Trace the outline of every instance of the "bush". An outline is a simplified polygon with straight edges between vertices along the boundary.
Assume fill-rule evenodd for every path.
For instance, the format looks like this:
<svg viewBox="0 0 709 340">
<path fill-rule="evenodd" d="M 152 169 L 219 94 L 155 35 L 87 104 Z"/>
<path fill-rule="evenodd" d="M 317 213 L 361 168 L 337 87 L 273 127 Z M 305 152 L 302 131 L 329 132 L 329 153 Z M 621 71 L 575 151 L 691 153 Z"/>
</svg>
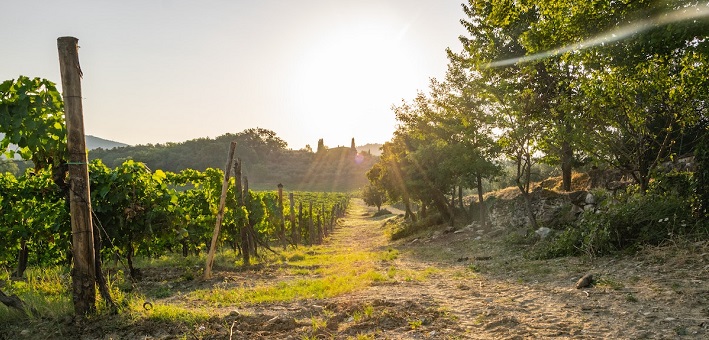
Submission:
<svg viewBox="0 0 709 340">
<path fill-rule="evenodd" d="M 691 203 L 686 197 L 654 191 L 650 191 L 645 195 L 631 195 L 625 198 L 623 202 L 604 202 L 605 211 L 600 213 L 592 212 L 585 212 L 577 225 L 568 227 L 562 232 L 540 245 L 533 256 L 541 258 L 550 258 L 562 256 L 586 254 L 592 256 L 605 255 L 614 252 L 629 249 L 631 250 L 640 245 L 658 245 L 677 236 L 695 236 L 708 233 L 701 222 L 693 218 Z"/>
<path fill-rule="evenodd" d="M 414 223 L 411 223 L 406 221 L 402 221 L 402 223 L 397 224 L 395 228 L 391 232 L 391 240 L 396 240 L 408 237 L 430 228 L 436 225 L 442 224 L 444 222 L 442 217 L 438 214 L 432 214 L 427 217 L 421 219 Z"/>
<path fill-rule="evenodd" d="M 382 209 L 373 214 L 373 217 L 377 217 L 386 215 L 390 215 L 393 213 L 386 209 Z"/>
</svg>

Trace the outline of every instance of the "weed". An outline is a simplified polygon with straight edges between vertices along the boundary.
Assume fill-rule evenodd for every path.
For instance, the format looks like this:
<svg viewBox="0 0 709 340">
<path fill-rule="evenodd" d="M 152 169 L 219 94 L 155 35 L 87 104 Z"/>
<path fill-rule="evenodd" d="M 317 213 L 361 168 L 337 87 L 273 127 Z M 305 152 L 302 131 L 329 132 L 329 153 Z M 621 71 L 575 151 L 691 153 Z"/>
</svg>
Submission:
<svg viewBox="0 0 709 340">
<path fill-rule="evenodd" d="M 327 325 L 327 321 L 324 319 L 316 317 L 312 317 L 311 320 L 311 324 L 313 332 L 319 331 L 318 330 L 326 327 Z"/>
<path fill-rule="evenodd" d="M 595 286 L 601 288 L 609 288 L 615 290 L 619 290 L 624 288 L 624 285 L 620 282 L 614 280 L 610 278 L 604 277 L 600 277 L 602 278 L 597 279 L 594 283 Z"/>
<path fill-rule="evenodd" d="M 636 302 L 639 300 L 631 293 L 627 293 L 625 297 L 625 301 L 628 302 Z"/>
<path fill-rule="evenodd" d="M 387 252 L 385 252 L 382 256 L 382 260 L 385 261 L 392 261 L 398 258 L 399 257 L 399 253 L 398 250 L 391 248 L 389 248 Z"/>
<path fill-rule="evenodd" d="M 474 318 L 473 322 L 475 325 L 479 325 L 483 324 L 486 318 L 487 317 L 483 314 L 479 314 Z"/>
<path fill-rule="evenodd" d="M 367 318 L 371 318 L 372 317 L 374 312 L 374 308 L 373 306 L 368 304 L 363 309 L 364 316 Z"/>
<path fill-rule="evenodd" d="M 421 328 L 422 324 L 423 326 L 423 322 L 424 321 L 416 319 L 418 320 L 412 320 L 408 322 L 409 325 L 412 330 L 415 330 Z"/>
</svg>

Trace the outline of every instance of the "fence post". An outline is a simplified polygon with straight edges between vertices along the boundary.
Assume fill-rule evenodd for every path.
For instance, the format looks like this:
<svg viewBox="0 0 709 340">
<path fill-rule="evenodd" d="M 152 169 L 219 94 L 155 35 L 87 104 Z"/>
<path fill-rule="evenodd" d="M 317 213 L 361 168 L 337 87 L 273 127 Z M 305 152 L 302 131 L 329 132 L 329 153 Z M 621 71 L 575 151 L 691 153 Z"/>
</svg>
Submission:
<svg viewBox="0 0 709 340">
<path fill-rule="evenodd" d="M 220 199 L 219 208 L 208 254 L 205 266 L 205 269 L 203 277 L 205 280 L 210 278 L 216 247 L 221 224 L 224 214 L 226 197 L 233 161 L 236 146 L 236 142 L 232 140 L 230 147 L 227 163 L 225 167 L 224 177 Z"/>
<path fill-rule="evenodd" d="M 73 268 L 71 272 L 73 289 L 72 294 L 75 313 L 82 316 L 94 312 L 96 307 L 96 281 L 94 239 L 91 212 L 89 179 L 84 129 L 81 86 L 81 80 L 82 72 L 80 68 L 78 54 L 78 39 L 73 37 L 60 37 L 57 41 L 65 111 L 69 159 L 68 166 L 71 187 L 70 192 L 70 211 L 72 231 L 72 242 Z"/>
<path fill-rule="evenodd" d="M 294 246 L 297 246 L 298 242 L 298 236 L 296 232 L 297 230 L 295 223 L 295 208 L 294 195 L 291 191 L 291 193 L 289 193 L 290 213 L 290 219 L 289 217 L 291 228 L 291 236 Z"/>
</svg>

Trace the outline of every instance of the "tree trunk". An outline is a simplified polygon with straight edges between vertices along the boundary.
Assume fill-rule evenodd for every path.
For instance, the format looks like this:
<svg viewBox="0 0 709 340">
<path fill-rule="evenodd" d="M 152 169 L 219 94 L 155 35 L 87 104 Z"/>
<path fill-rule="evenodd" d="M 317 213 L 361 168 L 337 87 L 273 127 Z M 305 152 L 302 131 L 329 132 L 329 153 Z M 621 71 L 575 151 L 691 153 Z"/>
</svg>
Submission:
<svg viewBox="0 0 709 340">
<path fill-rule="evenodd" d="M 16 270 L 11 276 L 18 278 L 22 278 L 27 267 L 28 263 L 28 259 L 29 251 L 27 245 L 27 241 L 24 239 L 21 240 L 21 245 L 20 249 L 18 253 L 18 262 Z"/>
<path fill-rule="evenodd" d="M 517 170 L 516 183 L 523 197 L 530 225 L 535 229 L 538 227 L 531 202 L 531 198 L 529 194 L 530 189 L 531 171 L 531 167 L 532 163 L 530 154 L 519 154 L 517 161 Z M 522 180 L 524 177 L 524 183 Z"/>
<path fill-rule="evenodd" d="M 477 187 L 479 207 L 479 214 L 480 222 L 483 227 L 486 227 L 487 223 L 487 212 L 486 205 L 484 201 L 484 194 L 482 182 L 482 176 L 478 175 L 476 177 L 477 183 Z"/>
<path fill-rule="evenodd" d="M 412 222 L 416 222 L 417 220 L 416 216 L 413 212 L 411 208 L 411 204 L 408 195 L 404 195 L 403 197 L 403 201 L 405 208 L 405 219 L 410 218 Z"/>
<path fill-rule="evenodd" d="M 16 309 L 22 313 L 22 314 L 27 315 L 26 307 L 23 301 L 16 295 L 12 295 L 8 296 L 4 292 L 0 291 L 0 303 L 3 303 L 5 306 Z M 36 312 L 33 308 L 29 311 L 36 315 Z"/>
<path fill-rule="evenodd" d="M 141 279 L 140 275 L 140 271 L 133 266 L 133 263 L 134 249 L 132 245 L 132 241 L 129 241 L 129 244 L 126 258 L 129 269 L 129 273 L 133 281 L 138 281 Z"/>
<path fill-rule="evenodd" d="M 102 248 L 102 238 L 100 232 L 96 226 L 94 226 L 94 242 L 95 260 L 95 264 L 96 282 L 98 286 L 99 292 L 101 296 L 109 307 L 112 314 L 118 313 L 118 308 L 116 304 L 112 298 L 110 294 L 110 290 L 108 286 L 106 278 L 102 271 L 102 262 L 100 253 Z"/>
<path fill-rule="evenodd" d="M 451 211 L 451 207 L 447 204 L 447 200 L 444 194 L 439 190 L 435 190 L 433 197 L 433 204 L 441 215 L 443 219 L 449 222 L 453 225 L 453 221 L 454 219 Z"/>
<path fill-rule="evenodd" d="M 573 150 L 571 145 L 568 140 L 563 140 L 561 148 L 561 158 L 562 180 L 562 189 L 565 191 L 571 191 L 572 180 L 573 160 Z"/>
</svg>

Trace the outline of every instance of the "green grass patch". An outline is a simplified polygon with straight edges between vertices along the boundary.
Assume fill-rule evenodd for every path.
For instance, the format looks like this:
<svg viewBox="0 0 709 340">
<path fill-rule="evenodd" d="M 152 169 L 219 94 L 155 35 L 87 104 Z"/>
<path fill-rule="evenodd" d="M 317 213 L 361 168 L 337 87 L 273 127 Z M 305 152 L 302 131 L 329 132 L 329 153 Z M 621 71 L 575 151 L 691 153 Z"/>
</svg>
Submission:
<svg viewBox="0 0 709 340">
<path fill-rule="evenodd" d="M 192 326 L 198 323 L 206 321 L 214 315 L 202 309 L 192 307 L 188 308 L 184 308 L 179 306 L 158 304 L 155 304 L 151 310 L 145 311 L 141 314 L 147 319 L 155 321 L 160 321 L 168 323 L 179 323 Z"/>
<path fill-rule="evenodd" d="M 273 285 L 250 288 L 218 288 L 195 291 L 189 294 L 187 298 L 208 302 L 215 306 L 254 304 L 276 302 L 285 302 L 298 300 L 330 298 L 354 291 L 365 287 L 373 282 L 387 280 L 384 275 L 373 270 L 369 270 L 359 274 L 330 275 L 322 278 L 307 278 L 281 282 Z"/>
</svg>

